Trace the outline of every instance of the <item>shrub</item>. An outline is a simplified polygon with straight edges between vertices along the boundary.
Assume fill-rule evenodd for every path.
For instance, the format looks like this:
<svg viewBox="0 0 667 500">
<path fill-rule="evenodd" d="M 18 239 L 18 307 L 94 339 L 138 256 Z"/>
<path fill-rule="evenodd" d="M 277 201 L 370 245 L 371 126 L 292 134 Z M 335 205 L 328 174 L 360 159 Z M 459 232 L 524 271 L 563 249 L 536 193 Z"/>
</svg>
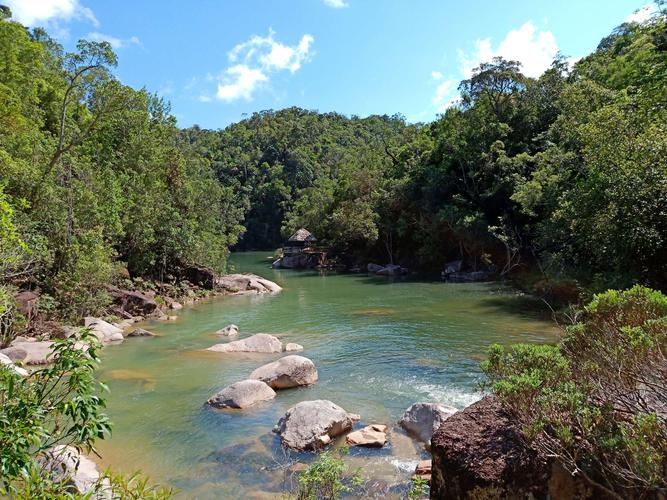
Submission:
<svg viewBox="0 0 667 500">
<path fill-rule="evenodd" d="M 567 470 L 616 498 L 640 497 L 667 487 L 667 424 L 664 409 L 667 404 L 667 297 L 651 289 L 636 286 L 626 291 L 610 291 L 595 296 L 584 311 L 582 321 L 568 328 L 560 346 L 539 346 L 519 345 L 507 350 L 499 346 L 491 346 L 488 360 L 482 367 L 489 379 L 488 384 L 521 424 L 525 437 L 530 445 L 557 459 Z"/>
<path fill-rule="evenodd" d="M 337 456 L 327 451 L 321 453 L 315 462 L 299 476 L 299 488 L 296 496 L 298 500 L 317 500 L 321 499 L 332 500 L 340 498 L 342 494 L 351 492 L 353 487 L 361 485 L 361 478 L 360 471 L 355 471 L 352 475 L 348 475 L 348 468 L 342 457 L 349 451 L 345 446 L 339 449 Z"/>
</svg>

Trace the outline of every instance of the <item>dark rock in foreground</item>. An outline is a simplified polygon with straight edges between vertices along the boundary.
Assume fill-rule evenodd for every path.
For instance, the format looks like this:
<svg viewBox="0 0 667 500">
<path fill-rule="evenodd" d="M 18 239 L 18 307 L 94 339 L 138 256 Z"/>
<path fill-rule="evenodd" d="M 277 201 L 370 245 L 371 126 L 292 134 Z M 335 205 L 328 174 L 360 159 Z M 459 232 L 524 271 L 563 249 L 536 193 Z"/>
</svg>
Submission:
<svg viewBox="0 0 667 500">
<path fill-rule="evenodd" d="M 582 489 L 572 477 L 561 468 L 523 444 L 516 425 L 493 396 L 487 396 L 464 410 L 449 417 L 432 436 L 432 458 L 431 498 L 446 499 L 482 498 L 587 498 L 579 495 Z"/>
</svg>

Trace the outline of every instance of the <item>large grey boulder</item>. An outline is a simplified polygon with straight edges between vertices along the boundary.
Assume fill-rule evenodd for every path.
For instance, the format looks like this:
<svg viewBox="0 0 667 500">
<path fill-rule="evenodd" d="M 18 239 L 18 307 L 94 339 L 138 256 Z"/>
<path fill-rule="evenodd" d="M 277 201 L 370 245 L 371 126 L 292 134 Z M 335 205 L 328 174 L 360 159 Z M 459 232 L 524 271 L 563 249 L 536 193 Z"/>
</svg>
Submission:
<svg viewBox="0 0 667 500">
<path fill-rule="evenodd" d="M 21 362 L 27 365 L 45 365 L 53 362 L 53 342 L 49 341 L 30 341 L 28 342 L 15 342 L 9 347 L 0 351 L 0 353 L 5 355 L 13 362 Z"/>
<path fill-rule="evenodd" d="M 282 290 L 280 286 L 273 282 L 256 275 L 248 274 L 231 274 L 219 277 L 215 281 L 215 286 L 231 293 L 237 293 L 241 294 L 252 293 L 276 293 Z"/>
<path fill-rule="evenodd" d="M 273 399 L 276 395 L 275 391 L 264 382 L 257 380 L 244 380 L 226 387 L 209 399 L 207 404 L 219 408 L 232 408 L 243 409 L 262 401 L 267 401 Z"/>
<path fill-rule="evenodd" d="M 22 376 L 27 376 L 28 372 L 25 369 L 15 365 L 13 361 L 9 357 L 4 354 L 0 353 L 0 365 L 6 365 L 9 369 Z"/>
<path fill-rule="evenodd" d="M 247 338 L 227 343 L 217 344 L 206 350 L 217 352 L 245 352 L 268 353 L 278 353 L 283 351 L 282 342 L 275 336 L 263 333 L 258 333 Z"/>
<path fill-rule="evenodd" d="M 81 495 L 91 494 L 91 498 L 95 499 L 110 498 L 110 486 L 107 479 L 100 481 L 100 474 L 94 462 L 82 454 L 75 448 L 71 446 L 58 445 L 47 451 L 41 461 L 42 467 L 50 473 L 52 479 L 57 482 L 65 481 Z"/>
<path fill-rule="evenodd" d="M 263 381 L 271 387 L 277 390 L 313 384 L 318 380 L 318 372 L 313 362 L 309 359 L 305 357 L 296 355 L 290 355 L 279 359 L 275 362 L 269 363 L 258 368 L 250 374 L 250 378 Z"/>
<path fill-rule="evenodd" d="M 85 327 L 90 329 L 91 333 L 94 335 L 104 344 L 121 343 L 124 339 L 122 329 L 119 328 L 99 318 L 91 317 L 86 317 L 84 320 Z"/>
<path fill-rule="evenodd" d="M 300 451 L 318 449 L 328 444 L 331 439 L 352 429 L 353 419 L 344 409 L 328 400 L 302 401 L 290 408 L 280 420 L 274 430 L 280 436 L 282 445 L 290 449 Z"/>
<path fill-rule="evenodd" d="M 457 409 L 436 403 L 425 403 L 422 402 L 411 405 L 405 412 L 399 423 L 407 432 L 428 445 L 430 445 L 431 438 L 433 434 L 440 426 L 447 419 L 457 412 Z"/>
</svg>

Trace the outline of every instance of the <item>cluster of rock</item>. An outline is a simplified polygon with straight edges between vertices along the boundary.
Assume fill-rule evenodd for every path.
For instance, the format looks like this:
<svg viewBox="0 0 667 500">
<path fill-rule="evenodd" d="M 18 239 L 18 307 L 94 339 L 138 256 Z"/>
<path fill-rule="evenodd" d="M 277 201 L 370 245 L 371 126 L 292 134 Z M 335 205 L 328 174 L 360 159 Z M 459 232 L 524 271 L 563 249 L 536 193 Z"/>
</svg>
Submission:
<svg viewBox="0 0 667 500">
<path fill-rule="evenodd" d="M 408 273 L 408 269 L 403 267 L 399 265 L 392 264 L 388 264 L 384 266 L 372 263 L 369 263 L 367 266 L 368 273 L 373 274 L 384 276 L 395 276 L 404 275 Z"/>
<path fill-rule="evenodd" d="M 472 270 L 464 271 L 465 266 L 463 260 L 457 260 L 446 263 L 440 276 L 445 280 L 451 282 L 462 283 L 486 281 L 490 279 L 493 274 L 492 269 L 482 270 Z"/>
</svg>

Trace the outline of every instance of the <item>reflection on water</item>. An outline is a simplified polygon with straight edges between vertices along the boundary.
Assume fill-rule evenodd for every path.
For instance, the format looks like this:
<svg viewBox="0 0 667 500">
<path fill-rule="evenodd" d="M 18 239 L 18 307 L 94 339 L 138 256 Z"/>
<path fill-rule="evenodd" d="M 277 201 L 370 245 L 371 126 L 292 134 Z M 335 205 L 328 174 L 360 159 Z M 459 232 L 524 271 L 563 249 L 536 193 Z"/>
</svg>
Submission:
<svg viewBox="0 0 667 500">
<path fill-rule="evenodd" d="M 108 411 L 115 424 L 112 438 L 99 444 L 104 464 L 129 473 L 140 468 L 158 482 L 172 486 L 187 498 L 277 498 L 293 479 L 291 464 L 313 460 L 311 454 L 284 453 L 271 429 L 283 413 L 296 402 L 309 399 L 328 399 L 363 417 L 361 423 L 396 423 L 405 409 L 415 401 L 435 401 L 462 408 L 479 398 L 475 388 L 480 379 L 479 363 L 490 343 L 553 342 L 558 331 L 534 309 L 526 308 L 526 299 L 499 284 L 454 284 L 401 281 L 389 282 L 386 278 L 301 271 L 272 270 L 264 252 L 232 255 L 232 262 L 237 272 L 254 272 L 281 284 L 285 291 L 275 296 L 230 297 L 202 302 L 183 309 L 174 323 L 147 322 L 140 326 L 159 333 L 161 337 L 128 339 L 122 345 L 105 348 L 100 376 L 111 388 Z M 212 353 L 200 351 L 222 340 L 212 334 L 230 322 L 240 326 L 241 337 L 260 332 L 281 334 L 281 341 L 303 344 L 303 355 L 311 358 L 319 369 L 319 382 L 310 387 L 279 392 L 277 399 L 240 412 L 220 411 L 206 407 L 203 402 L 222 387 L 246 378 L 253 369 L 280 356 Z M 354 450 L 348 459 L 353 467 L 363 467 L 377 496 L 400 496 L 404 483 L 423 451 L 397 429 L 392 429 L 389 448 L 380 450 Z"/>
</svg>

